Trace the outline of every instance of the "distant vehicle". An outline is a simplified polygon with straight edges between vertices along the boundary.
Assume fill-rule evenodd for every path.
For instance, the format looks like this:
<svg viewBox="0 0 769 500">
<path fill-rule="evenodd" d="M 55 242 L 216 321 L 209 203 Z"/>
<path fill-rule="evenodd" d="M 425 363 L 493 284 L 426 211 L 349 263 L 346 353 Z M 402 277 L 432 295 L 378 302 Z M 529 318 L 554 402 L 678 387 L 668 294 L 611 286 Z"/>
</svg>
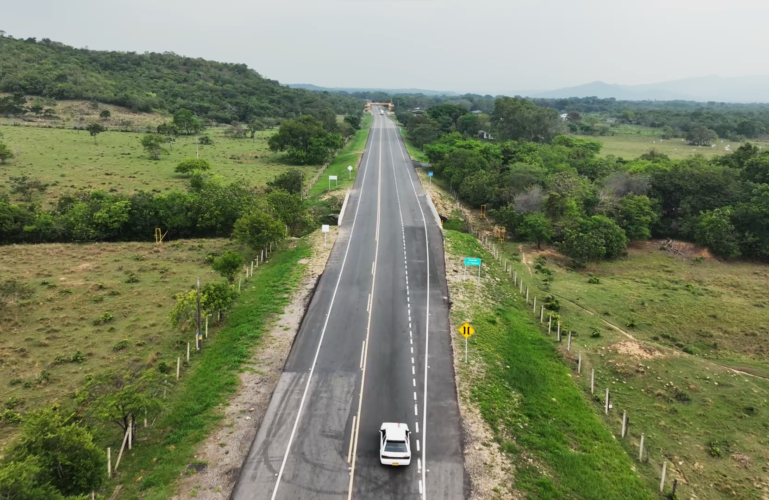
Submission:
<svg viewBox="0 0 769 500">
<path fill-rule="evenodd" d="M 383 109 L 380 109 L 380 115 L 384 115 L 384 113 Z"/>
<path fill-rule="evenodd" d="M 382 423 L 380 429 L 380 461 L 382 465 L 399 466 L 405 466 L 409 465 L 411 460 L 410 437 L 410 432 L 406 423 Z"/>
</svg>

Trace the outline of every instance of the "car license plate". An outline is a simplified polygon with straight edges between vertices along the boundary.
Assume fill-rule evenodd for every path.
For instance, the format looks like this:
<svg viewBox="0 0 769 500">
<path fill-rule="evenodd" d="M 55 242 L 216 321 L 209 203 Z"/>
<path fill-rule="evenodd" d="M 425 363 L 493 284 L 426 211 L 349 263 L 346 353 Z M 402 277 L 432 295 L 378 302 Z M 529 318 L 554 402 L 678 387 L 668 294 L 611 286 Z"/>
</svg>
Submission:
<svg viewBox="0 0 769 500">
<path fill-rule="evenodd" d="M 397 466 L 400 464 L 396 462 L 394 462 L 393 461 L 392 466 Z"/>
</svg>

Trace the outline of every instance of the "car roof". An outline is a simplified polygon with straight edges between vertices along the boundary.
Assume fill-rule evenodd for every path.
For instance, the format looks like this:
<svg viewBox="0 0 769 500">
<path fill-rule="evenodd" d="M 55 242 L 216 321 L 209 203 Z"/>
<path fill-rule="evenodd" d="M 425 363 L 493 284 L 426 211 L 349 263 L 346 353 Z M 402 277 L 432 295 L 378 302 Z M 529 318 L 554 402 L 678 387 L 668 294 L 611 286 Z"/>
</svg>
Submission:
<svg viewBox="0 0 769 500">
<path fill-rule="evenodd" d="M 387 436 L 389 440 L 406 440 L 406 434 L 409 430 L 407 424 L 403 423 L 390 423 L 386 422 L 381 425 L 380 430 L 385 430 Z"/>
</svg>

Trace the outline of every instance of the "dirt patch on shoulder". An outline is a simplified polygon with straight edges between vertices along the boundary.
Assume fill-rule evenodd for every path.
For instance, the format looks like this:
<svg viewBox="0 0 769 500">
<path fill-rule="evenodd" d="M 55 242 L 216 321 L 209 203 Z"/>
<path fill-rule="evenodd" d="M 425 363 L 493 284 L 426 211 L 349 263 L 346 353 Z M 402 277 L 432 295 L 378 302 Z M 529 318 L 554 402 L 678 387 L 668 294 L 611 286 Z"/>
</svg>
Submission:
<svg viewBox="0 0 769 500">
<path fill-rule="evenodd" d="M 323 235 L 318 230 L 308 238 L 314 250 L 311 259 L 302 259 L 298 264 L 307 266 L 304 276 L 283 313 L 275 319 L 271 329 L 261 340 L 244 372 L 240 376 L 240 388 L 223 409 L 222 425 L 212 433 L 199 447 L 194 459 L 207 466 L 188 471 L 189 475 L 180 479 L 174 500 L 193 498 L 205 500 L 224 500 L 229 498 L 241 467 L 267 410 L 272 394 L 279 379 L 317 280 L 324 270 L 326 262 L 337 235 L 337 228 L 333 226 L 327 236 L 325 247 Z"/>
<path fill-rule="evenodd" d="M 707 248 L 700 247 L 692 243 L 670 239 L 666 240 L 653 240 L 645 242 L 635 242 L 632 247 L 644 249 L 648 250 L 659 249 L 678 256 L 689 259 L 700 258 L 711 261 L 717 262 L 719 260 L 713 256 Z"/>
<path fill-rule="evenodd" d="M 628 340 L 611 345 L 608 349 L 624 355 L 639 359 L 651 359 L 663 356 L 663 353 L 649 346 L 644 346 L 638 342 Z"/>
</svg>

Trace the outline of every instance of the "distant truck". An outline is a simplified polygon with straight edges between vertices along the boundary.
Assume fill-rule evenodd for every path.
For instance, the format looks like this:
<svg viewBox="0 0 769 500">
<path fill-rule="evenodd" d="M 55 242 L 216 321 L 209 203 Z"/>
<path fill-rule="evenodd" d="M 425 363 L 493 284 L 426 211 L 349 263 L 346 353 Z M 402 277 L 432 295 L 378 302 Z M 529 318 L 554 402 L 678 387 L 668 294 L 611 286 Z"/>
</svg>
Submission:
<svg viewBox="0 0 769 500">
<path fill-rule="evenodd" d="M 383 109 L 380 109 L 380 115 L 384 115 L 384 113 Z"/>
<path fill-rule="evenodd" d="M 409 465 L 411 460 L 410 437 L 410 432 L 407 424 L 403 423 L 390 423 L 386 422 L 381 424 L 380 431 L 380 462 L 382 465 L 399 466 L 405 466 Z"/>
</svg>

